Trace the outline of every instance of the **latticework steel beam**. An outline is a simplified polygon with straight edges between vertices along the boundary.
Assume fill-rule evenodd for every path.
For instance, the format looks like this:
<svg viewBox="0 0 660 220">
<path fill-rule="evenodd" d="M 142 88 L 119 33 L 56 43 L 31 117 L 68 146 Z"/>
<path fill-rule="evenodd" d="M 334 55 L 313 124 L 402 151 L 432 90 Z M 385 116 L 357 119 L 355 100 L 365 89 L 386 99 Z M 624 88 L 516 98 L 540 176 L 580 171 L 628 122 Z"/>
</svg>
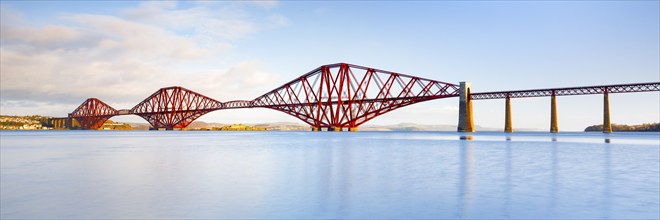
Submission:
<svg viewBox="0 0 660 220">
<path fill-rule="evenodd" d="M 325 127 L 333 128 L 356 127 L 378 116 L 398 108 L 428 100 L 458 96 L 458 85 L 387 71 L 341 63 L 320 67 L 253 100 L 253 107 L 260 107 L 269 108 L 283 112 L 293 116 L 316 128 Z"/>
<path fill-rule="evenodd" d="M 550 96 L 554 95 L 556 96 L 579 95 L 614 93 L 648 92 L 653 91 L 660 91 L 660 82 L 652 82 L 648 83 L 622 84 L 613 85 L 591 86 L 578 87 L 558 88 L 539 89 L 529 90 L 506 91 L 475 93 L 471 93 L 471 99 L 475 100 L 492 99 L 503 99 L 508 97 L 513 98 L 537 97 Z"/>
<path fill-rule="evenodd" d="M 99 129 L 108 118 L 116 115 L 135 114 L 145 119 L 155 128 L 184 128 L 201 116 L 209 112 L 221 109 L 248 108 L 260 107 L 273 109 L 293 116 L 315 128 L 354 128 L 378 116 L 402 107 L 428 100 L 459 96 L 459 85 L 409 75 L 349 64 L 339 63 L 319 67 L 253 100 L 242 100 L 221 102 L 182 87 L 169 87 L 160 89 L 129 110 L 117 110 L 95 98 L 90 98 L 72 112 L 70 117 L 75 118 L 85 129 Z M 472 100 L 574 95 L 660 91 L 660 82 L 577 87 L 474 93 L 470 96 Z"/>
<path fill-rule="evenodd" d="M 184 128 L 196 119 L 209 112 L 220 109 L 224 106 L 221 102 L 182 87 L 169 87 L 160 89 L 131 109 L 130 113 L 140 116 L 149 122 L 153 128 L 164 128 L 168 129 L 179 128 Z"/>
<path fill-rule="evenodd" d="M 86 100 L 70 114 L 70 117 L 75 119 L 80 124 L 83 129 L 98 129 L 102 127 L 103 123 L 111 117 L 117 115 L 117 110 L 100 100 L 96 98 L 90 98 Z"/>
<path fill-rule="evenodd" d="M 226 102 L 224 104 L 223 109 L 227 109 L 242 108 L 252 108 L 253 106 L 253 101 L 241 100 L 234 100 L 236 101 L 232 101 Z"/>
</svg>

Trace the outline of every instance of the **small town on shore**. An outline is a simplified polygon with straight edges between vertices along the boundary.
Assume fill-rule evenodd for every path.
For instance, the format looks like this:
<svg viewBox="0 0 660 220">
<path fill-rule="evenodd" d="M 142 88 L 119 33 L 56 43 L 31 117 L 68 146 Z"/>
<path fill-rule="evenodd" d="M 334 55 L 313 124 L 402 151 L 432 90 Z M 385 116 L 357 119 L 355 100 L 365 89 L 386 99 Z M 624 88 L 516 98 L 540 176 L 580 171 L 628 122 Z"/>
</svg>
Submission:
<svg viewBox="0 0 660 220">
<path fill-rule="evenodd" d="M 308 126 L 301 125 L 294 123 L 283 123 L 261 124 L 254 125 L 236 124 L 204 123 L 206 122 L 194 122 L 183 130 L 195 130 L 218 131 L 256 131 L 279 130 L 308 130 Z M 73 123 L 73 129 L 55 129 L 55 126 L 48 121 L 51 117 L 38 115 L 24 116 L 14 116 L 0 115 L 0 130 L 75 130 L 79 127 L 78 123 Z M 149 123 L 132 123 L 116 122 L 111 120 L 107 120 L 100 129 L 103 130 L 149 130 Z"/>
<path fill-rule="evenodd" d="M 195 121 L 186 128 L 181 130 L 202 131 L 305 131 L 309 130 L 309 126 L 303 124 L 287 122 L 251 124 L 234 124 L 208 123 L 199 121 Z M 54 125 L 49 124 L 49 116 L 32 115 L 30 116 L 14 116 L 0 115 L 0 130 L 55 130 Z M 455 130 L 455 127 L 444 125 L 423 125 L 407 123 L 388 126 L 365 126 L 367 131 L 448 131 Z M 116 122 L 108 119 L 101 128 L 101 130 L 149 130 L 149 123 L 134 123 Z M 660 123 L 646 123 L 638 125 L 630 125 L 612 124 L 613 131 L 629 131 L 660 132 Z M 598 132 L 602 131 L 602 125 L 592 125 L 584 129 L 585 132 Z M 484 128 L 481 130 L 494 131 L 498 129 Z M 74 130 L 76 129 L 75 124 L 74 122 Z"/>
</svg>

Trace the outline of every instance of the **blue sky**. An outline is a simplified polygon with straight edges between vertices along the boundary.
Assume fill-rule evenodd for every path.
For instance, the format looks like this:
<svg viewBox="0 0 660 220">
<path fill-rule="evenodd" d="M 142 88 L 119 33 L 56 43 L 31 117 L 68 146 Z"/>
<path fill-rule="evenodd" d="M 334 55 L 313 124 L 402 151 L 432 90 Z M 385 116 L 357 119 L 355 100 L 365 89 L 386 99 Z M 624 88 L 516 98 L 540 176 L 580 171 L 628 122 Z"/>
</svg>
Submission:
<svg viewBox="0 0 660 220">
<path fill-rule="evenodd" d="M 160 87 L 181 85 L 222 101 L 237 99 L 251 99 L 323 64 L 346 62 L 449 82 L 471 81 L 474 91 L 508 90 L 660 81 L 660 6 L 658 1 L 471 1 L 311 2 L 286 1 L 238 2 L 193 1 L 177 2 L 158 2 L 106 1 L 100 2 L 2 1 L 1 114 L 19 115 L 34 114 L 64 116 L 88 97 L 97 97 L 117 108 L 130 108 Z M 372 124 L 391 124 L 405 122 L 432 124 L 457 124 L 457 98 L 427 102 L 400 109 L 368 122 Z M 631 124 L 660 121 L 660 93 L 615 94 L 611 96 L 612 122 Z M 560 130 L 581 130 L 586 126 L 602 122 L 602 96 L 577 96 L 558 98 Z M 513 128 L 534 128 L 546 130 L 549 125 L 549 97 L 513 100 Z M 298 121 L 286 114 L 266 109 L 214 111 L 199 120 L 217 122 L 253 122 Z M 503 100 L 475 101 L 475 123 L 487 127 L 503 128 Z M 121 116 L 113 120 L 142 122 L 137 116 Z"/>
</svg>

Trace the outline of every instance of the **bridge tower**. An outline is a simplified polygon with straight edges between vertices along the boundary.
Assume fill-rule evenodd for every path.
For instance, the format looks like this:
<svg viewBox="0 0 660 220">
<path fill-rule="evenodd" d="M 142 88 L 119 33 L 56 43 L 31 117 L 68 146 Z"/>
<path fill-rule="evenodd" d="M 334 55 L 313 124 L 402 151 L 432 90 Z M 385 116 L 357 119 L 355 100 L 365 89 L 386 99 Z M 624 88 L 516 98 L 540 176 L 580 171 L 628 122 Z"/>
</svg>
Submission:
<svg viewBox="0 0 660 220">
<path fill-rule="evenodd" d="M 556 94 L 554 89 L 552 90 L 551 91 L 551 113 L 550 132 L 553 133 L 558 133 L 558 126 L 557 113 Z"/>
<path fill-rule="evenodd" d="M 604 89 L 604 96 L 603 121 L 603 133 L 612 133 L 612 130 L 610 118 L 610 110 L 609 106 L 608 89 L 606 86 Z"/>
<path fill-rule="evenodd" d="M 460 82 L 459 93 L 459 120 L 457 130 L 459 132 L 473 132 L 475 131 L 474 127 L 472 106 L 471 91 L 471 82 Z"/>
<path fill-rule="evenodd" d="M 505 123 L 504 132 L 509 133 L 513 132 L 512 125 L 511 106 L 511 101 L 510 96 L 508 93 L 505 100 Z"/>
</svg>

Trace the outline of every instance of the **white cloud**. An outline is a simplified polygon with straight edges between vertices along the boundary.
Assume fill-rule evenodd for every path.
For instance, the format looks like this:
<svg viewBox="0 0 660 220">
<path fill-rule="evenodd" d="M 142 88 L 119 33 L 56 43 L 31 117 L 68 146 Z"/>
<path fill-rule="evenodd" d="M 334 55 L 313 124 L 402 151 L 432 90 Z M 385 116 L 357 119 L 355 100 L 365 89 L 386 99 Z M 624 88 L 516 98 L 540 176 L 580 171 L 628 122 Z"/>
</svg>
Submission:
<svg viewBox="0 0 660 220">
<path fill-rule="evenodd" d="M 199 4 L 189 8 L 178 9 L 173 2 L 145 2 L 136 8 L 125 10 L 126 17 L 134 20 L 161 27 L 165 27 L 182 32 L 186 32 L 211 38 L 219 38 L 227 40 L 237 40 L 263 29 L 273 28 L 286 26 L 288 23 L 287 19 L 282 15 L 258 16 L 251 16 L 247 11 L 242 9 L 242 4 L 234 4 L 223 2 L 211 4 Z M 250 1 L 249 3 L 267 8 L 274 7 L 277 3 L 274 1 Z"/>
<path fill-rule="evenodd" d="M 30 44 L 35 44 L 39 45 L 43 44 L 64 43 L 70 42 L 76 40 L 80 37 L 80 33 L 76 30 L 72 28 L 61 26 L 50 25 L 43 28 L 20 28 L 10 27 L 2 28 L 1 33 L 3 40 L 14 41 L 23 41 Z"/>
<path fill-rule="evenodd" d="M 49 105 L 58 106 L 53 114 L 59 114 L 62 106 L 76 105 L 89 97 L 97 97 L 109 103 L 137 103 L 159 88 L 174 85 L 180 85 L 222 101 L 239 98 L 252 99 L 276 85 L 277 77 L 272 73 L 266 71 L 259 61 L 253 60 L 217 62 L 232 56 L 230 50 L 239 40 L 263 30 L 287 25 L 285 17 L 268 13 L 253 15 L 239 5 L 218 4 L 206 7 L 196 6 L 180 9 L 175 2 L 146 2 L 135 8 L 126 9 L 118 16 L 90 14 L 64 14 L 49 24 L 38 26 L 23 18 L 20 12 L 2 4 L 0 60 L 0 87 L 3 112 L 23 111 L 44 114 Z M 133 106 L 115 106 L 119 108 L 129 108 Z M 25 110 L 36 107 L 41 110 Z M 216 16 L 215 12 L 226 12 Z"/>
<path fill-rule="evenodd" d="M 73 21 L 85 28 L 102 35 L 102 39 L 99 39 L 96 49 L 100 52 L 119 52 L 127 56 L 137 55 L 143 58 L 167 58 L 175 60 L 186 60 L 200 58 L 213 52 L 202 48 L 196 44 L 193 40 L 158 27 L 142 24 L 111 16 L 93 15 L 70 15 L 65 19 Z"/>
</svg>

